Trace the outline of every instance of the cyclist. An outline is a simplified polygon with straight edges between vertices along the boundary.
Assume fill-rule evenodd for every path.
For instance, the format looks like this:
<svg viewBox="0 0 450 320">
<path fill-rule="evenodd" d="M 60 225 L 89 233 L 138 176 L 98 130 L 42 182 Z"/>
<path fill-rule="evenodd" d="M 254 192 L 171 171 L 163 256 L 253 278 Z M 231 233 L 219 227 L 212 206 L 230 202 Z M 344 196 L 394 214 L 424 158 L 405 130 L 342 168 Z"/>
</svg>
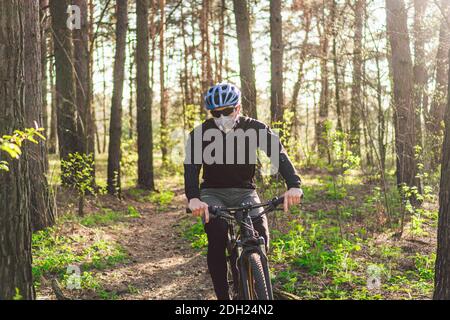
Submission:
<svg viewBox="0 0 450 320">
<path fill-rule="evenodd" d="M 255 204 L 261 202 L 255 190 L 254 176 L 256 167 L 255 161 L 251 161 L 256 155 L 257 148 L 262 149 L 270 158 L 273 163 L 278 161 L 278 171 L 286 182 L 288 191 L 284 195 L 284 209 L 286 213 L 292 205 L 299 204 L 303 193 L 300 188 L 301 180 L 280 142 L 278 138 L 267 125 L 257 120 L 241 115 L 241 92 L 234 84 L 222 83 L 211 87 L 204 96 L 205 108 L 210 111 L 212 118 L 208 119 L 190 133 L 186 151 L 186 157 L 184 167 L 185 193 L 189 202 L 188 206 L 195 216 L 202 216 L 208 240 L 207 262 L 216 295 L 219 300 L 230 300 L 227 276 L 226 248 L 227 238 L 227 222 L 222 219 L 209 219 L 208 206 L 218 206 L 235 207 L 247 203 Z M 267 218 L 264 214 L 263 218 L 254 221 L 254 227 L 258 234 L 264 238 L 267 249 L 269 242 L 269 234 Z M 228 147 L 230 140 L 235 143 L 237 132 L 244 136 L 245 145 Z M 238 270 L 232 257 L 232 272 L 235 280 Z M 256 209 L 249 216 L 257 215 L 263 209 Z M 203 180 L 200 185 L 199 176 L 203 167 Z M 253 143 L 248 140 L 256 136 L 257 141 Z M 213 159 L 206 159 L 208 151 Z M 237 284 L 235 283 L 234 294 L 236 294 Z"/>
</svg>

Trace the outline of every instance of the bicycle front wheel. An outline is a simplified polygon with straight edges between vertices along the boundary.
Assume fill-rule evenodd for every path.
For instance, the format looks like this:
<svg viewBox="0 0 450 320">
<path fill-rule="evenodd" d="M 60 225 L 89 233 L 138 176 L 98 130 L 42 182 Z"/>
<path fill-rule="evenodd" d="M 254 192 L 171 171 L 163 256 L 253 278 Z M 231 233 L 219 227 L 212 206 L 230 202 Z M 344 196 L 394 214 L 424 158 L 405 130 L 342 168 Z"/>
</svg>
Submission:
<svg viewBox="0 0 450 320">
<path fill-rule="evenodd" d="M 252 277 L 249 278 L 254 280 L 253 287 L 254 293 L 256 296 L 257 300 L 270 300 L 269 287 L 267 281 L 271 281 L 268 279 L 266 280 L 263 263 L 259 254 L 257 253 L 250 254 L 248 259 Z"/>
</svg>

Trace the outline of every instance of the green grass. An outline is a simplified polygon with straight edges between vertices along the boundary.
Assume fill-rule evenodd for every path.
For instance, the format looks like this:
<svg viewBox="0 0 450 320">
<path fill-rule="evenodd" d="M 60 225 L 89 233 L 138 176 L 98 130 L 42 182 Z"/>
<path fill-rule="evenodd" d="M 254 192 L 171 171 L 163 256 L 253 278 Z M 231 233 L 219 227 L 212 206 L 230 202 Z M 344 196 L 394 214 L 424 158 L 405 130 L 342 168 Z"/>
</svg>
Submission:
<svg viewBox="0 0 450 320">
<path fill-rule="evenodd" d="M 79 220 L 80 224 L 81 224 L 87 227 L 102 226 L 110 225 L 121 221 L 125 221 L 128 218 L 139 218 L 142 216 L 136 208 L 132 206 L 128 206 L 127 212 L 119 211 L 115 211 L 111 209 L 107 208 L 103 208 L 98 212 L 88 215 L 84 217 Z"/>
<path fill-rule="evenodd" d="M 203 254 L 206 254 L 206 249 L 208 245 L 207 235 L 205 234 L 203 223 L 199 217 L 197 221 L 194 225 L 188 220 L 182 225 L 184 239 L 185 238 L 191 243 L 191 247 L 202 251 Z"/>
<path fill-rule="evenodd" d="M 39 291 L 41 277 L 52 277 L 56 276 L 63 286 L 66 286 L 70 277 L 67 273 L 69 266 L 76 266 L 80 268 L 81 272 L 81 280 L 80 278 L 81 289 L 91 289 L 96 291 L 101 289 L 101 285 L 95 274 L 96 271 L 108 268 L 128 262 L 128 256 L 125 250 L 118 244 L 110 241 L 102 240 L 91 241 L 86 237 L 74 235 L 70 236 L 60 234 L 60 230 L 57 226 L 35 233 L 32 238 L 32 244 L 33 262 L 32 271 L 35 285 Z"/>
</svg>

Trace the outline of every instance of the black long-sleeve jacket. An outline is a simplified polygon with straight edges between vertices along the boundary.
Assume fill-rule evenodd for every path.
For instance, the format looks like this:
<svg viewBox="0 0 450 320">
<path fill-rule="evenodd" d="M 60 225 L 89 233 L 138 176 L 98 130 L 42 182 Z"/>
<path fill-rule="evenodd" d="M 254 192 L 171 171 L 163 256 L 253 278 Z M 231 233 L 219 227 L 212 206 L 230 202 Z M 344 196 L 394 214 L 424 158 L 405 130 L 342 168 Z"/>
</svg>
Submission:
<svg viewBox="0 0 450 320">
<path fill-rule="evenodd" d="M 185 193 L 188 200 L 200 197 L 200 188 L 238 188 L 255 189 L 254 177 L 257 160 L 257 148 L 263 150 L 270 159 L 284 179 L 288 188 L 300 187 L 301 180 L 280 141 L 278 136 L 274 134 L 268 126 L 257 120 L 241 116 L 233 130 L 227 134 L 219 130 L 213 119 L 208 119 L 190 133 L 186 149 L 186 155 L 184 166 Z M 199 174 L 203 166 L 203 182 L 199 184 Z"/>
</svg>

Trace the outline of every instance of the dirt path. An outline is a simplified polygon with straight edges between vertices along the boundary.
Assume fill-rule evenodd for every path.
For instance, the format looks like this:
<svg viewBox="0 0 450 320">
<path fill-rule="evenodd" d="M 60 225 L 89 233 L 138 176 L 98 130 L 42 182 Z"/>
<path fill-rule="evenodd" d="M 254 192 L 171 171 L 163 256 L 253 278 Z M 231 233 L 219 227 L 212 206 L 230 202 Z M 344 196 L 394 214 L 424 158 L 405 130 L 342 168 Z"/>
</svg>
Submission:
<svg viewBox="0 0 450 320">
<path fill-rule="evenodd" d="M 177 190 L 173 204 L 168 211 L 160 212 L 152 204 L 135 202 L 130 203 L 140 211 L 142 217 L 130 223 L 125 227 L 113 231 L 113 236 L 126 250 L 129 254 L 131 262 L 127 264 L 102 273 L 101 278 L 107 289 L 117 293 L 120 299 L 211 299 L 215 298 L 206 262 L 206 257 L 191 247 L 189 242 L 180 235 L 179 225 L 181 220 L 186 217 L 184 210 L 184 198 L 182 190 Z"/>
</svg>

